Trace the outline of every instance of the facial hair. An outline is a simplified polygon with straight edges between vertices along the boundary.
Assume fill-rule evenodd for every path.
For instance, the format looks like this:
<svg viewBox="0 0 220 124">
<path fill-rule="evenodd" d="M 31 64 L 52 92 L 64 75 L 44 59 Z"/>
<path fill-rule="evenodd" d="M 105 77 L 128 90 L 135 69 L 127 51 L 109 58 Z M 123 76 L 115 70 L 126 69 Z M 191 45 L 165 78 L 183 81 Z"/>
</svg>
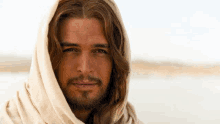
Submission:
<svg viewBox="0 0 220 124">
<path fill-rule="evenodd" d="M 100 79 L 96 77 L 89 76 L 86 78 L 82 75 L 78 76 L 80 77 L 75 77 L 68 80 L 68 85 L 72 85 L 70 84 L 74 82 L 74 81 L 78 81 L 82 80 L 87 79 L 90 81 L 92 81 L 96 82 L 98 87 L 99 87 L 99 90 L 96 97 L 94 98 L 90 98 L 89 96 L 91 91 L 79 91 L 81 97 L 75 97 L 77 96 L 76 94 L 72 94 L 71 97 L 69 97 L 65 95 L 66 99 L 68 103 L 71 107 L 72 109 L 85 110 L 91 110 L 99 106 L 104 99 L 107 95 L 107 89 L 104 89 L 103 86 L 101 79 Z"/>
</svg>

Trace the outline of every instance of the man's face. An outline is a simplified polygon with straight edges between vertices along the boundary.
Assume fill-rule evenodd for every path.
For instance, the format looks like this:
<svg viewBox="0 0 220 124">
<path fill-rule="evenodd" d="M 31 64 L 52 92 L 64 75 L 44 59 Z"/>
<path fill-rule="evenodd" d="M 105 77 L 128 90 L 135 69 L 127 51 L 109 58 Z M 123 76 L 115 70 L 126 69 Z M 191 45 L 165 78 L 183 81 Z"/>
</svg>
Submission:
<svg viewBox="0 0 220 124">
<path fill-rule="evenodd" d="M 58 74 L 57 72 L 58 80 L 59 84 L 68 102 L 76 106 L 88 109 L 93 107 L 105 96 L 107 92 L 107 88 L 109 83 L 112 69 L 112 62 L 109 51 L 109 46 L 107 41 L 104 36 L 101 23 L 95 19 L 87 19 L 72 18 L 62 21 L 59 29 L 61 44 L 64 54 L 63 58 L 58 68 Z"/>
</svg>

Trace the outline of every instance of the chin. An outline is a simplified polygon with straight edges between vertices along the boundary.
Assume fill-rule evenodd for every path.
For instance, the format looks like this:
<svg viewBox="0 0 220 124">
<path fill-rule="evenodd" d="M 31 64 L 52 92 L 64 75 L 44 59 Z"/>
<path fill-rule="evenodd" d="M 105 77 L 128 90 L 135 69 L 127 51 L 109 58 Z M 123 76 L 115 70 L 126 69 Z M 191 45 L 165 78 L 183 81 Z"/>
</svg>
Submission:
<svg viewBox="0 0 220 124">
<path fill-rule="evenodd" d="M 76 95 L 72 94 L 68 94 L 72 96 L 67 97 L 69 96 L 66 97 L 67 101 L 68 102 L 70 106 L 72 106 L 73 109 L 83 109 L 88 110 L 93 109 L 99 106 L 101 102 L 105 99 L 106 93 L 99 93 L 101 92 L 92 93 L 95 91 L 81 91 L 83 92 L 79 92 L 81 93 Z"/>
</svg>

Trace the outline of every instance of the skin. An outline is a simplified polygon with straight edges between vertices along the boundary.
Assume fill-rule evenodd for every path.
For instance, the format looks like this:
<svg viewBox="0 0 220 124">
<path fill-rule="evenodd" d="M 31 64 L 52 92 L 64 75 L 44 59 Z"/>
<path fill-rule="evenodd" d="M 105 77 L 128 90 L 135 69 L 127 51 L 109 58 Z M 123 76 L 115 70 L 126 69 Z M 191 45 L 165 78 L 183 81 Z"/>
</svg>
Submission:
<svg viewBox="0 0 220 124">
<path fill-rule="evenodd" d="M 108 43 L 103 33 L 102 27 L 101 23 L 97 20 L 92 18 L 93 19 L 70 18 L 61 22 L 59 29 L 60 39 L 61 44 L 64 54 L 61 62 L 59 65 L 57 73 L 58 79 L 59 84 L 73 112 L 77 118 L 84 122 L 88 119 L 90 113 L 100 102 L 104 98 L 107 93 L 107 89 L 109 84 L 112 70 L 112 61 L 110 56 L 109 51 Z M 72 46 L 68 46 L 65 44 L 75 44 Z M 92 85 L 81 85 L 84 84 L 89 84 L 94 84 Z M 82 87 L 84 86 L 92 86 L 90 87 Z"/>
</svg>

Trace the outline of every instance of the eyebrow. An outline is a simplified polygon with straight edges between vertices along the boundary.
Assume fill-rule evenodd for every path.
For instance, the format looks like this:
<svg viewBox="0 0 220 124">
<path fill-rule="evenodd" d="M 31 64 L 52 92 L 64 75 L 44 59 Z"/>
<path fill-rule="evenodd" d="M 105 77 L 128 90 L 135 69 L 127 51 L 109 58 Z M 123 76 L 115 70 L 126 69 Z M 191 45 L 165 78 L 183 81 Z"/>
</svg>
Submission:
<svg viewBox="0 0 220 124">
<path fill-rule="evenodd" d="M 78 44 L 65 42 L 61 42 L 60 44 L 62 47 L 65 46 L 80 46 Z"/>
<path fill-rule="evenodd" d="M 105 48 L 109 48 L 109 45 L 107 44 L 94 44 L 93 47 L 100 47 Z"/>
<path fill-rule="evenodd" d="M 67 46 L 74 46 L 79 47 L 79 45 L 74 43 L 62 42 L 60 44 L 62 47 Z M 102 44 L 98 43 L 98 44 L 91 45 L 94 47 L 100 47 L 105 48 L 109 48 L 109 45 L 107 44 Z"/>
</svg>

